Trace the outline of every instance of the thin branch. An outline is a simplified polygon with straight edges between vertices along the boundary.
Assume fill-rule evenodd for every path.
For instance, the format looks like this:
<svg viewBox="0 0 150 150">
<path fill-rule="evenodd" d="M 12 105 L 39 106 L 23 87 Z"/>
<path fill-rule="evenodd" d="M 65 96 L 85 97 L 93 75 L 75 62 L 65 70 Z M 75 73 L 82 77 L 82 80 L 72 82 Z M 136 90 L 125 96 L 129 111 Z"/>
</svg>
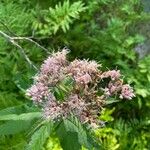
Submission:
<svg viewBox="0 0 150 150">
<path fill-rule="evenodd" d="M 19 43 L 15 42 L 15 40 L 13 38 L 1 31 L 0 30 L 0 34 L 12 44 L 18 48 L 19 48 L 22 54 L 26 60 L 30 65 L 31 66 L 36 70 L 39 70 L 37 68 L 31 61 L 26 54 L 24 49 L 19 45 L 17 44 Z"/>
<path fill-rule="evenodd" d="M 39 44 L 33 40 L 31 39 L 34 38 L 33 35 L 30 37 L 22 37 L 18 36 L 9 29 L 9 28 L 4 22 L 0 21 L 0 22 L 8 31 L 8 32 L 14 36 L 16 37 L 11 37 L 11 39 L 18 40 L 26 40 L 31 42 L 32 43 L 33 43 L 38 47 L 42 49 L 47 53 L 50 54 L 50 52 L 48 51 L 49 50 Z M 33 34 L 34 34 L 34 33 L 33 32 Z"/>
<path fill-rule="evenodd" d="M 28 37 L 12 37 L 13 40 L 25 40 L 30 41 L 30 42 L 35 44 L 37 46 L 42 49 L 49 54 L 51 53 L 45 48 L 30 38 Z"/>
</svg>

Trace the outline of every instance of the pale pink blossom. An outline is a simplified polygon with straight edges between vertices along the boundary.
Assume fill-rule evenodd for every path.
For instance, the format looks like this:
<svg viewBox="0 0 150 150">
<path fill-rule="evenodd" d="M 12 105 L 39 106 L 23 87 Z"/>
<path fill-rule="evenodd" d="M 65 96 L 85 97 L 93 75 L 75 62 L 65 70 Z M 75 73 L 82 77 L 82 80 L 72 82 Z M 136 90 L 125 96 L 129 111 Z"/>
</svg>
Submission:
<svg viewBox="0 0 150 150">
<path fill-rule="evenodd" d="M 50 75 L 54 74 L 57 74 L 59 71 L 61 67 L 61 66 L 55 58 L 49 57 L 48 58 L 48 59 L 44 61 L 44 63 L 41 67 L 41 73 L 44 74 L 52 74 Z"/>
<path fill-rule="evenodd" d="M 30 88 L 26 91 L 26 95 L 31 97 L 33 101 L 38 102 L 42 102 L 43 99 L 47 96 L 48 96 L 49 92 L 48 91 L 48 87 L 46 86 L 42 83 L 37 83 L 33 85 L 32 84 L 31 88 Z"/>
<path fill-rule="evenodd" d="M 98 67 L 101 66 L 94 61 L 82 60 L 76 60 L 78 59 L 74 60 L 73 63 L 72 61 L 68 67 L 69 74 L 70 73 L 71 73 L 75 75 L 79 73 L 84 73 L 82 74 L 86 73 L 90 74 L 98 72 Z"/>
<path fill-rule="evenodd" d="M 44 107 L 44 110 L 43 114 L 44 112 L 43 116 L 47 119 L 55 120 L 59 118 L 63 115 L 63 111 L 61 107 L 60 108 L 60 104 L 59 106 L 56 101 L 47 101 L 49 102 L 45 104 L 47 105 Z"/>
<path fill-rule="evenodd" d="M 91 76 L 87 73 L 81 76 L 75 76 L 75 81 L 80 84 L 85 84 L 85 85 L 92 81 Z"/>
<path fill-rule="evenodd" d="M 78 111 L 77 113 L 81 112 L 84 108 L 85 106 L 85 104 L 83 100 L 79 98 L 77 94 L 72 94 L 74 95 L 70 95 L 68 99 L 68 105 L 72 110 L 77 109 Z M 79 110 L 80 110 L 81 111 L 79 111 Z"/>
<path fill-rule="evenodd" d="M 112 83 L 111 81 L 108 85 L 109 90 L 111 94 L 117 93 L 121 88 L 122 85 L 117 83 L 117 82 Z"/>
<path fill-rule="evenodd" d="M 114 81 L 113 80 L 108 83 L 108 88 L 107 86 L 104 90 L 105 95 L 107 96 L 111 96 L 118 93 L 119 92 L 120 92 L 122 86 L 122 82 Z"/>
<path fill-rule="evenodd" d="M 66 49 L 63 49 L 61 52 L 53 53 L 52 56 L 50 56 L 46 59 L 41 67 L 41 70 L 42 74 L 48 74 L 48 73 L 52 75 L 59 73 L 59 72 L 63 65 L 65 65 L 66 61 L 67 63 L 66 56 L 68 52 Z"/>
<path fill-rule="evenodd" d="M 102 66 L 95 61 L 89 61 L 87 67 L 87 72 L 90 74 L 95 73 L 99 71 L 98 68 Z"/>
<path fill-rule="evenodd" d="M 57 53 L 53 53 L 52 56 L 58 63 L 62 65 L 66 63 L 67 59 L 66 60 L 66 56 L 69 52 L 69 50 L 64 48 L 62 51 L 58 51 Z"/>
<path fill-rule="evenodd" d="M 120 72 L 120 70 L 111 70 L 104 72 L 101 76 L 101 78 L 108 78 L 109 77 L 113 80 L 119 79 L 121 75 Z"/>
<path fill-rule="evenodd" d="M 131 86 L 127 84 L 126 84 L 122 86 L 120 97 L 121 99 L 126 98 L 124 99 L 129 99 L 129 100 L 133 98 L 134 96 L 135 98 L 134 92 L 133 94 L 133 90 Z"/>
</svg>

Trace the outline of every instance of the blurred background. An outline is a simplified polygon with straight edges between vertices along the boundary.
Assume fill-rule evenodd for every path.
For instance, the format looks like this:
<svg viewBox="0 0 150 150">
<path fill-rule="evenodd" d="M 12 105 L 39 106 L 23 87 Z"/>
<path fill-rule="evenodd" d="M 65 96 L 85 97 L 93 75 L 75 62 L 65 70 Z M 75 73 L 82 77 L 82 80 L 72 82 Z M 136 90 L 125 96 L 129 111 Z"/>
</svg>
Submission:
<svg viewBox="0 0 150 150">
<path fill-rule="evenodd" d="M 35 41 L 47 49 L 50 53 L 66 47 L 70 49 L 69 59 L 79 58 L 94 59 L 101 63 L 103 69 L 112 69 L 116 68 L 120 69 L 122 74 L 126 77 L 125 80 L 134 87 L 136 97 L 131 101 L 125 101 L 108 105 L 102 112 L 101 120 L 105 122 L 105 126 L 97 131 L 96 136 L 97 140 L 104 146 L 106 150 L 150 150 L 150 0 L 75 0 L 29 0 L 0 0 L 0 31 L 2 31 L 11 37 L 28 37 Z M 27 104 L 22 111 L 30 108 L 31 103 L 24 95 L 24 91 L 32 82 L 32 77 L 36 72 L 26 61 L 18 49 L 10 43 L 4 37 L 0 36 L 0 110 L 10 107 L 19 106 L 23 104 Z M 23 128 L 19 122 L 16 124 L 8 122 L 6 127 L 3 122 L 0 122 L 0 150 L 23 150 L 28 140 L 25 131 L 29 130 L 33 121 L 24 122 Z M 17 40 L 18 44 L 24 49 L 26 54 L 35 65 L 39 67 L 41 63 L 49 54 L 35 44 L 27 40 Z M 60 141 L 55 137 L 49 137 L 42 150 L 61 150 Z"/>
</svg>

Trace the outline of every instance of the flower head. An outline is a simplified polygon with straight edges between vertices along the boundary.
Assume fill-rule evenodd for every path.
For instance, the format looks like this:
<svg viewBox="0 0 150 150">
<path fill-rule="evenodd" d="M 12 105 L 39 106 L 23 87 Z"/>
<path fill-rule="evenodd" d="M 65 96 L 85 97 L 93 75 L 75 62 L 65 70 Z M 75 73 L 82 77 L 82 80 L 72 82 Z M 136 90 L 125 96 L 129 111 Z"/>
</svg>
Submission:
<svg viewBox="0 0 150 150">
<path fill-rule="evenodd" d="M 122 86 L 120 97 L 122 99 L 123 98 L 131 100 L 134 96 L 135 98 L 134 92 L 133 94 L 133 90 L 131 86 L 127 84 L 126 84 Z"/>
<path fill-rule="evenodd" d="M 26 95 L 31 97 L 33 101 L 39 103 L 37 102 L 42 102 L 43 99 L 48 96 L 49 92 L 48 91 L 48 87 L 46 86 L 42 83 L 37 83 L 33 85 L 32 84 L 31 88 L 28 89 L 26 93 Z"/>
<path fill-rule="evenodd" d="M 83 123 L 90 124 L 90 126 L 97 128 L 99 125 L 99 117 L 98 115 L 105 102 L 108 97 L 115 96 L 119 95 L 120 98 L 128 99 L 132 99 L 135 95 L 134 96 L 133 89 L 127 84 L 123 84 L 123 81 L 120 79 L 121 75 L 119 70 L 111 70 L 103 72 L 99 69 L 100 65 L 95 61 L 81 60 L 76 59 L 71 62 L 67 61 L 66 56 L 68 52 L 65 48 L 60 52 L 54 53 L 46 59 L 42 65 L 38 74 L 34 78 L 34 84 L 26 91 L 26 95 L 30 97 L 35 103 L 40 105 L 43 109 L 43 114 L 44 118 L 49 119 L 56 121 L 62 118 L 67 118 L 70 114 L 74 114 Z M 103 78 L 109 78 L 108 83 L 104 83 L 105 87 L 102 87 L 103 83 L 101 83 Z M 64 80 L 68 78 L 72 80 Z"/>
<path fill-rule="evenodd" d="M 101 76 L 101 78 L 106 78 L 110 77 L 112 80 L 116 80 L 120 78 L 121 74 L 120 75 L 120 70 L 111 70 L 104 72 Z"/>
</svg>

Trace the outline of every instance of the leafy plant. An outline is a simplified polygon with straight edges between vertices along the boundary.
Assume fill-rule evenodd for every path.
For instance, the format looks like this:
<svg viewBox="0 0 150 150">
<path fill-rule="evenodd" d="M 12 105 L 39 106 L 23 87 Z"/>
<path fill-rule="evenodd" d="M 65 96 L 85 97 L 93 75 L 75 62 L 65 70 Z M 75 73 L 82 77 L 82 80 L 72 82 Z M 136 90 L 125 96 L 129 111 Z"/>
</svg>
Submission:
<svg viewBox="0 0 150 150">
<path fill-rule="evenodd" d="M 88 149 L 89 143 L 93 146 L 97 147 L 96 142 L 101 145 L 101 149 L 142 150 L 146 150 L 150 149 L 149 145 L 150 139 L 149 133 L 150 126 L 149 122 L 150 116 L 149 110 L 150 106 L 149 85 L 149 56 L 139 59 L 138 54 L 134 51 L 135 47 L 149 43 L 149 14 L 143 11 L 143 6 L 140 0 L 106 0 L 58 1 L 46 0 L 40 1 L 10 0 L 0 0 L 0 29 L 12 37 L 25 36 L 35 41 L 52 51 L 61 47 L 68 46 L 71 50 L 69 57 L 70 61 L 76 57 L 81 58 L 95 59 L 102 63 L 105 69 L 106 65 L 109 69 L 114 68 L 119 68 L 127 78 L 127 82 L 133 85 L 136 92 L 136 96 L 133 101 L 125 102 L 119 102 L 115 99 L 108 100 L 107 108 L 101 112 L 102 118 L 99 118 L 105 122 L 105 126 L 95 132 L 95 136 L 87 131 L 85 133 L 76 120 L 68 120 L 59 124 L 55 123 L 52 134 L 47 124 L 37 117 L 33 118 L 31 114 L 36 114 L 40 110 L 33 106 L 29 100 L 24 95 L 24 91 L 32 82 L 31 78 L 35 73 L 22 56 L 19 50 L 0 37 L 0 115 L 1 119 L 0 124 L 0 149 L 4 150 L 8 149 L 21 150 L 27 147 L 33 148 L 37 144 L 42 149 L 72 149 L 73 145 L 77 149 Z M 48 54 L 27 41 L 17 40 L 18 43 L 24 48 L 27 55 L 34 63 L 38 67 Z M 59 85 L 58 90 L 64 92 L 69 90 L 65 86 Z M 145 6 L 148 11 L 148 2 Z M 85 138 L 88 142 L 88 145 L 85 144 Z M 80 143 L 78 139 L 84 139 Z M 80 132 L 83 133 L 79 138 Z M 140 50 L 143 51 L 143 45 Z M 69 127 L 65 127 L 66 123 Z M 3 117 L 6 116 L 7 120 Z M 41 138 L 41 144 L 39 144 Z"/>
<path fill-rule="evenodd" d="M 60 1 L 59 3 L 55 5 L 55 8 L 51 8 L 50 6 L 49 10 L 43 10 L 41 13 L 41 17 L 38 18 L 40 19 L 34 22 L 33 21 L 33 26 L 36 31 L 37 29 L 37 33 L 45 36 L 46 35 L 56 34 L 56 32 L 60 29 L 62 29 L 64 33 L 65 32 L 70 29 L 70 24 L 72 24 L 75 19 L 79 19 L 80 13 L 84 11 L 86 8 L 82 2 L 83 1 L 78 1 L 71 4 L 69 1 L 69 0 L 65 1 L 64 1 L 62 5 Z"/>
</svg>

